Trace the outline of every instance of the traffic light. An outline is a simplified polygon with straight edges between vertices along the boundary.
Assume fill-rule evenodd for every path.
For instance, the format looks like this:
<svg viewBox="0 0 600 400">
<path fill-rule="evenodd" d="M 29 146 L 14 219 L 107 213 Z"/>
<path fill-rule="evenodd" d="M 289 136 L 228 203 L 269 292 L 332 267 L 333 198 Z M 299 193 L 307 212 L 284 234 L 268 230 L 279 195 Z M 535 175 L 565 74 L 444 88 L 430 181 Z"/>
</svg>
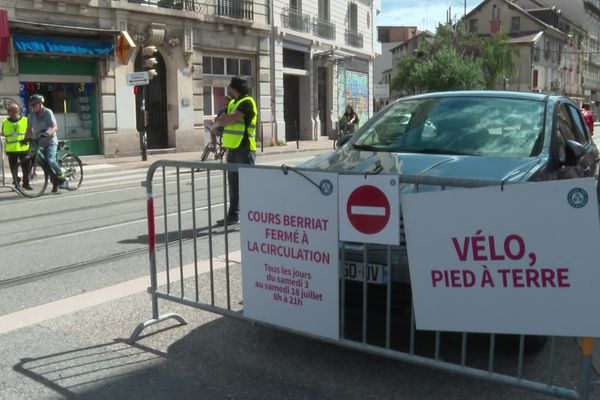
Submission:
<svg viewBox="0 0 600 400">
<path fill-rule="evenodd" d="M 154 46 L 143 47 L 142 53 L 143 59 L 142 65 L 143 69 L 148 72 L 149 79 L 155 78 L 158 74 L 155 67 L 158 63 L 157 59 L 153 56 L 157 53 L 157 48 Z"/>
</svg>

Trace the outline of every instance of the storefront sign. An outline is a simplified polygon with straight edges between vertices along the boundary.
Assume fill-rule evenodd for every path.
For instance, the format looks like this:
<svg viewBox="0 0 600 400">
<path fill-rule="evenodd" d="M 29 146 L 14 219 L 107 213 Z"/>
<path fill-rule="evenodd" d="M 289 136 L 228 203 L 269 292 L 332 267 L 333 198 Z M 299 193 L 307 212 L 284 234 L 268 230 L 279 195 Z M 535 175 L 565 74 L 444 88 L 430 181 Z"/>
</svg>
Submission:
<svg viewBox="0 0 600 400">
<path fill-rule="evenodd" d="M 397 176 L 392 175 L 348 175 L 339 177 L 340 191 L 339 203 L 340 241 L 346 241 L 398 245 L 400 241 L 399 192 Z"/>
<path fill-rule="evenodd" d="M 405 194 L 402 203 L 417 329 L 430 330 L 598 337 L 600 333 L 600 319 L 596 317 L 600 294 L 597 287 L 600 280 L 600 228 L 595 179 L 589 178 L 562 181 L 506 185 L 503 190 L 497 187 Z"/>
<path fill-rule="evenodd" d="M 263 169 L 253 167 L 240 169 L 240 209 L 244 311 L 246 317 L 321 336 L 335 339 L 339 338 L 339 280 L 337 202 L 337 174 L 331 173 L 303 172 L 303 176 L 291 170 L 286 175 L 281 169 Z"/>
<path fill-rule="evenodd" d="M 4 10 L 0 10 L 0 62 L 5 62 L 8 60 L 9 46 L 10 48 L 9 39 L 9 27 L 8 14 L 7 10 L 2 9 Z"/>
<path fill-rule="evenodd" d="M 117 37 L 116 48 L 116 55 L 119 60 L 123 65 L 127 65 L 133 53 L 136 46 L 135 42 L 134 42 L 126 31 L 122 31 Z"/>
</svg>

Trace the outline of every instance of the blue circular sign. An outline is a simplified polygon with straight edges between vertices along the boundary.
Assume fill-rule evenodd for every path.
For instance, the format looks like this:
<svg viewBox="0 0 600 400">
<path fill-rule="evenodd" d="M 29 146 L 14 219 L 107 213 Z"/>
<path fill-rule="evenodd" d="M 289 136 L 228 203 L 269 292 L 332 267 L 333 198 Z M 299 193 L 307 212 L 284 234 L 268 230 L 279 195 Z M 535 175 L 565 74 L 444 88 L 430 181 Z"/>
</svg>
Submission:
<svg viewBox="0 0 600 400">
<path fill-rule="evenodd" d="M 326 179 L 324 179 L 320 182 L 319 186 L 321 193 L 326 196 L 330 195 L 333 191 L 333 184 L 330 180 Z"/>
<path fill-rule="evenodd" d="M 568 193 L 567 198 L 568 202 L 572 207 L 577 208 L 581 208 L 585 206 L 588 202 L 588 195 L 586 191 L 581 188 L 572 188 Z"/>
</svg>

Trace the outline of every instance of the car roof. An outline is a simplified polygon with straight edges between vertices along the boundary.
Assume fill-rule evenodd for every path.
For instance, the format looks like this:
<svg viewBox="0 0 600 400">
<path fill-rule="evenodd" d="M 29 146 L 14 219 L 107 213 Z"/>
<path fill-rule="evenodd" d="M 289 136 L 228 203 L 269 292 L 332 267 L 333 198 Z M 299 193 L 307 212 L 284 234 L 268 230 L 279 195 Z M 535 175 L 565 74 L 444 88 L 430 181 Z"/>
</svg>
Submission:
<svg viewBox="0 0 600 400">
<path fill-rule="evenodd" d="M 541 101 L 556 100 L 560 98 L 566 98 L 563 96 L 556 96 L 545 94 L 525 92 L 507 91 L 493 91 L 457 91 L 435 92 L 411 96 L 401 98 L 401 100 L 422 98 L 465 97 L 486 97 L 507 98 L 527 100 L 534 100 Z"/>
</svg>

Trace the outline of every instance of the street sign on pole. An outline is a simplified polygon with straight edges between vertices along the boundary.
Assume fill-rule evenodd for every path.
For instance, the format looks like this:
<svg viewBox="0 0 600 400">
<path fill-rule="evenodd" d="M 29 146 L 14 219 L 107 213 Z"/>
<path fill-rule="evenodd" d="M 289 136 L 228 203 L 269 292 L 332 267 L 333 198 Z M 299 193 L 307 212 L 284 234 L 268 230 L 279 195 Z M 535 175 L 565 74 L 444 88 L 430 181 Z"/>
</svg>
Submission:
<svg viewBox="0 0 600 400">
<path fill-rule="evenodd" d="M 139 72 L 128 73 L 127 76 L 127 85 L 130 86 L 148 85 L 149 83 L 149 75 L 147 71 L 141 71 Z"/>
</svg>

